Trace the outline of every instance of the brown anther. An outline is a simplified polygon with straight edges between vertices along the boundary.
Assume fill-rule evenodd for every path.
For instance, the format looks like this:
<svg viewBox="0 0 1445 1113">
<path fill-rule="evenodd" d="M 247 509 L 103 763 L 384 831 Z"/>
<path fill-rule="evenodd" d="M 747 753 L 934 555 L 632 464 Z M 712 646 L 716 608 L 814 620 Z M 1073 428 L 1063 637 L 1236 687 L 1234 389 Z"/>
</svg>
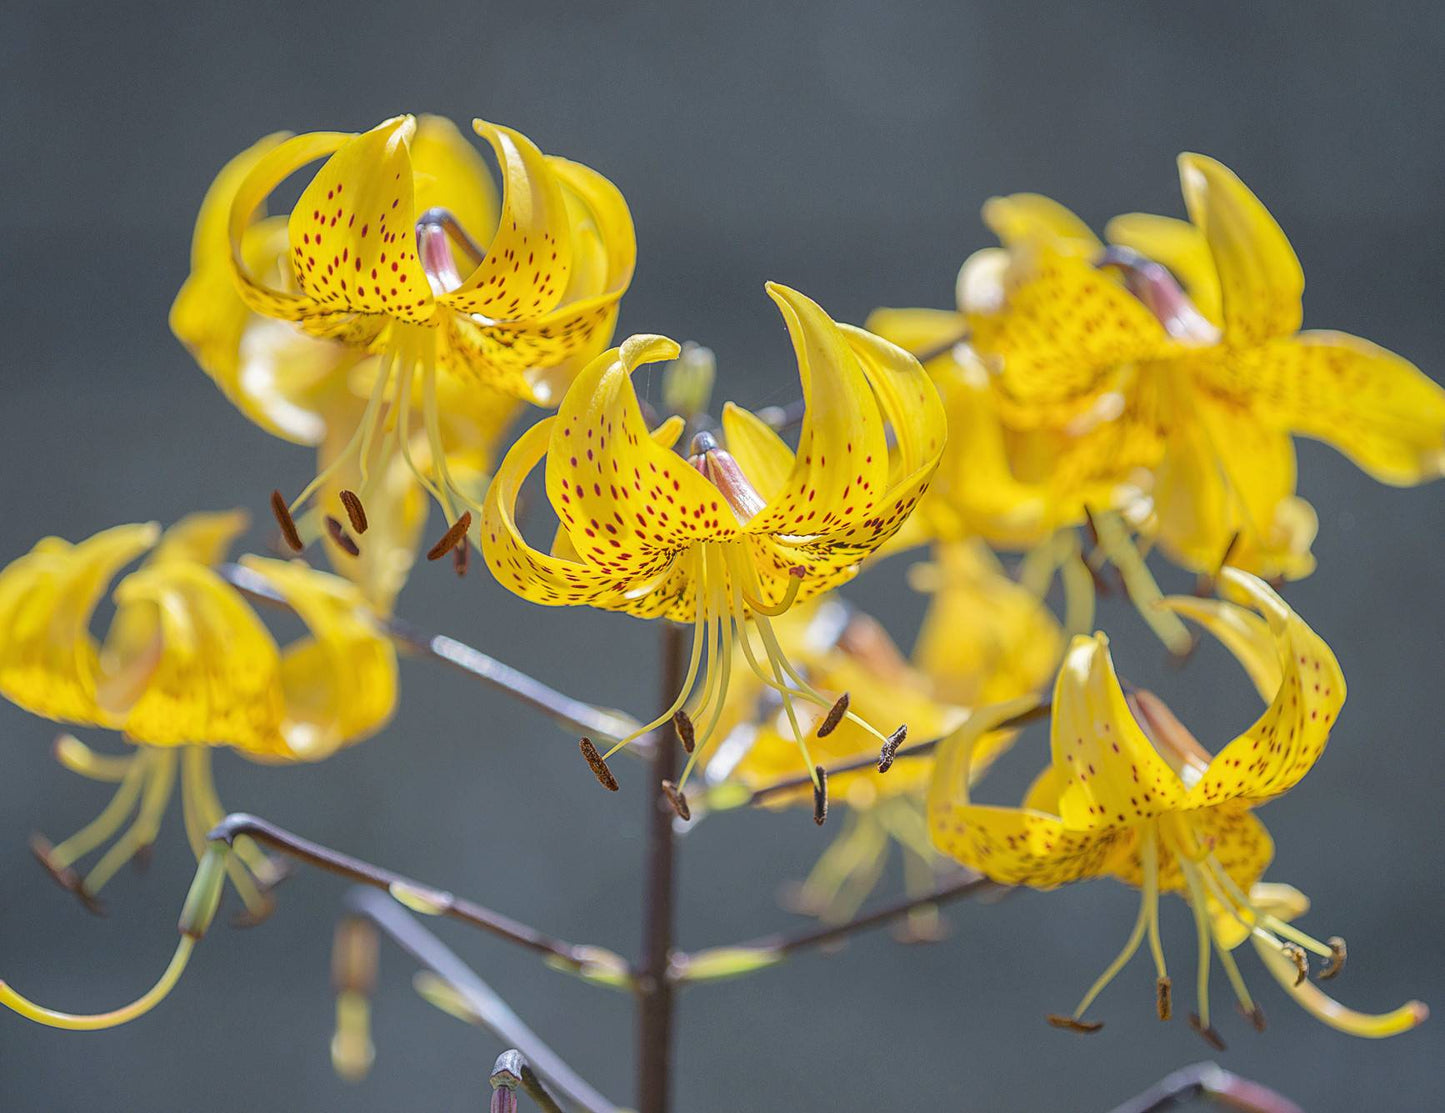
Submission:
<svg viewBox="0 0 1445 1113">
<path fill-rule="evenodd" d="M 1156 1008 L 1158 1016 L 1161 1021 L 1169 1021 L 1172 1016 L 1172 983 L 1170 977 L 1162 976 L 1156 980 Z"/>
<path fill-rule="evenodd" d="M 282 535 L 287 544 L 293 551 L 298 553 L 304 551 L 304 545 L 286 502 L 279 490 L 273 490 L 270 499 L 271 508 Z"/>
<path fill-rule="evenodd" d="M 453 549 L 453 563 L 455 572 L 459 578 L 464 578 L 469 568 L 470 548 L 465 543 Z"/>
<path fill-rule="evenodd" d="M 840 695 L 816 730 L 816 737 L 821 738 L 826 737 L 834 731 L 842 721 L 848 710 L 850 702 L 850 696 L 847 691 Z"/>
<path fill-rule="evenodd" d="M 138 873 L 143 873 L 147 871 L 154 858 L 154 842 L 149 842 L 138 847 L 132 857 L 131 866 Z"/>
<path fill-rule="evenodd" d="M 470 511 L 465 511 L 449 528 L 439 541 L 428 550 L 427 559 L 434 562 L 444 556 L 460 543 L 464 541 L 472 520 Z"/>
<path fill-rule="evenodd" d="M 367 531 L 369 523 L 364 507 L 358 495 L 352 490 L 344 489 L 339 492 L 339 498 L 345 510 L 353 530 L 358 534 L 363 534 Z"/>
<path fill-rule="evenodd" d="M 880 773 L 886 773 L 891 768 L 900 747 L 907 737 L 907 725 L 902 725 L 889 736 L 882 747 L 876 769 Z"/>
<path fill-rule="evenodd" d="M 1242 1003 L 1237 1006 L 1242 1016 L 1249 1021 L 1257 1032 L 1265 1032 L 1267 1025 L 1263 1010 L 1256 1005 L 1250 1008 L 1245 1008 Z"/>
<path fill-rule="evenodd" d="M 619 787 L 618 782 L 590 739 L 583 736 L 579 743 L 580 750 L 600 783 L 610 791 L 618 791 Z"/>
<path fill-rule="evenodd" d="M 76 896 L 89 912 L 100 917 L 105 914 L 104 906 L 97 898 L 85 890 L 80 875 L 70 866 L 57 866 L 52 858 L 53 845 L 43 836 L 37 833 L 30 839 L 30 849 L 35 857 L 45 869 L 56 883 Z"/>
<path fill-rule="evenodd" d="M 1049 1024 L 1057 1028 L 1085 1034 L 1097 1032 L 1103 1028 L 1104 1024 L 1100 1021 L 1087 1021 L 1071 1016 L 1056 1014 L 1048 1014 L 1046 1018 Z"/>
<path fill-rule="evenodd" d="M 328 515 L 324 518 L 325 525 L 329 535 L 334 543 L 351 557 L 359 557 L 360 553 L 359 547 L 346 531 L 342 524 L 335 517 Z"/>
<path fill-rule="evenodd" d="M 684 793 L 679 790 L 674 782 L 667 780 L 661 780 L 661 788 L 670 805 L 678 816 L 685 821 L 691 820 L 691 812 Z"/>
<path fill-rule="evenodd" d="M 1309 977 L 1309 965 L 1307 956 L 1302 948 L 1287 943 L 1283 949 L 1283 953 L 1295 964 L 1297 972 L 1295 986 L 1301 985 Z"/>
<path fill-rule="evenodd" d="M 1317 979 L 1324 980 L 1332 979 L 1340 973 L 1344 966 L 1347 955 L 1346 941 L 1342 937 L 1332 936 L 1327 941 L 1331 951 L 1331 955 L 1317 975 Z"/>
<path fill-rule="evenodd" d="M 675 732 L 685 751 L 689 754 L 693 753 L 695 748 L 695 730 L 693 722 L 684 710 L 680 709 L 673 715 L 672 721 Z"/>
<path fill-rule="evenodd" d="M 827 790 L 828 774 L 826 769 L 820 765 L 815 767 L 814 788 L 814 823 L 820 826 L 826 822 L 828 811 L 828 795 Z"/>
<path fill-rule="evenodd" d="M 278 902 L 271 894 L 262 894 L 262 901 L 256 908 L 244 908 L 231 915 L 229 922 L 233 929 L 246 929 L 258 926 L 268 921 L 276 909 Z"/>
<path fill-rule="evenodd" d="M 1192 1012 L 1189 1016 L 1190 1027 L 1204 1039 L 1211 1047 L 1220 1052 L 1227 1051 L 1227 1046 L 1214 1028 L 1204 1026 L 1198 1014 Z"/>
</svg>

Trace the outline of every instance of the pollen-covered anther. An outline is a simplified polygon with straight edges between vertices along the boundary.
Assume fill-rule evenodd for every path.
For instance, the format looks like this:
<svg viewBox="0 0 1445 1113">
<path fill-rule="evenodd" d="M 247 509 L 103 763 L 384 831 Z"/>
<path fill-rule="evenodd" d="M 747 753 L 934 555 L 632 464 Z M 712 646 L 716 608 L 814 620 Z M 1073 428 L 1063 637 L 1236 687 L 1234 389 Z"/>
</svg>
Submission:
<svg viewBox="0 0 1445 1113">
<path fill-rule="evenodd" d="M 828 777 L 827 769 L 820 765 L 815 767 L 814 785 L 814 823 L 820 826 L 826 822 L 828 811 L 828 793 L 827 789 Z"/>
<path fill-rule="evenodd" d="M 849 708 L 850 696 L 848 692 L 844 692 L 838 698 L 817 728 L 816 733 L 817 738 L 825 738 L 835 730 L 843 720 Z"/>
<path fill-rule="evenodd" d="M 1347 955 L 1346 941 L 1342 937 L 1332 936 L 1327 941 L 1331 954 L 1316 977 L 1320 980 L 1328 980 L 1337 976 L 1343 969 Z"/>
<path fill-rule="evenodd" d="M 270 503 L 272 511 L 282 535 L 288 546 L 295 552 L 301 552 L 305 549 L 298 530 L 285 499 L 279 490 L 273 490 L 270 497 Z"/>
<path fill-rule="evenodd" d="M 94 915 L 101 916 L 105 915 L 104 905 L 99 899 L 85 889 L 81 875 L 72 867 L 59 865 L 54 861 L 52 844 L 43 836 L 37 833 L 31 836 L 30 849 L 37 860 L 58 885 L 75 895 L 85 908 Z"/>
<path fill-rule="evenodd" d="M 360 550 L 354 539 L 348 534 L 342 524 L 335 517 L 327 515 L 324 520 L 328 534 L 336 545 L 349 555 L 353 557 L 360 557 Z"/>
<path fill-rule="evenodd" d="M 1211 1026 L 1205 1026 L 1197 1013 L 1190 1013 L 1189 1018 L 1190 1027 L 1207 1043 L 1216 1050 L 1222 1052 L 1227 1051 L 1227 1046 L 1216 1030 Z"/>
<path fill-rule="evenodd" d="M 669 780 L 661 780 L 661 790 L 676 814 L 685 821 L 691 820 L 691 812 L 685 794 L 679 789 L 675 783 Z"/>
<path fill-rule="evenodd" d="M 590 739 L 583 736 L 579 743 L 579 749 L 591 768 L 600 783 L 610 791 L 618 791 L 619 787 L 618 782 Z"/>
<path fill-rule="evenodd" d="M 690 717 L 684 709 L 679 709 L 674 713 L 672 721 L 675 732 L 684 749 L 689 755 L 695 751 L 695 727 Z"/>
<path fill-rule="evenodd" d="M 895 760 L 900 747 L 906 739 L 907 733 L 907 725 L 902 725 L 889 735 L 881 749 L 877 767 L 879 774 L 888 772 Z"/>
<path fill-rule="evenodd" d="M 1172 1016 L 1172 982 L 1168 976 L 1160 976 L 1156 982 L 1156 1010 L 1160 1021 L 1169 1021 Z"/>
<path fill-rule="evenodd" d="M 1303 949 L 1292 944 L 1284 944 L 1283 952 L 1294 964 L 1296 968 L 1296 974 L 1295 987 L 1303 984 L 1309 976 L 1309 964 L 1307 955 Z"/>
<path fill-rule="evenodd" d="M 1048 1014 L 1046 1018 L 1050 1025 L 1061 1029 L 1086 1034 L 1090 1034 L 1100 1031 L 1104 1026 L 1103 1021 L 1086 1021 L 1076 1017 L 1057 1014 Z"/>
<path fill-rule="evenodd" d="M 1267 1027 L 1266 1019 L 1262 1009 L 1256 1004 L 1246 1007 L 1241 1003 L 1237 1003 L 1237 1007 L 1242 1016 L 1249 1021 L 1256 1031 L 1261 1033 L 1265 1031 Z"/>
<path fill-rule="evenodd" d="M 369 524 L 364 506 L 356 493 L 348 489 L 344 489 L 339 492 L 339 498 L 345 510 L 353 530 L 358 534 L 363 534 L 367 531 Z"/>
<path fill-rule="evenodd" d="M 427 551 L 427 560 L 432 561 L 439 560 L 459 544 L 464 542 L 472 520 L 471 511 L 464 511 L 460 517 L 451 525 L 443 536 Z"/>
</svg>

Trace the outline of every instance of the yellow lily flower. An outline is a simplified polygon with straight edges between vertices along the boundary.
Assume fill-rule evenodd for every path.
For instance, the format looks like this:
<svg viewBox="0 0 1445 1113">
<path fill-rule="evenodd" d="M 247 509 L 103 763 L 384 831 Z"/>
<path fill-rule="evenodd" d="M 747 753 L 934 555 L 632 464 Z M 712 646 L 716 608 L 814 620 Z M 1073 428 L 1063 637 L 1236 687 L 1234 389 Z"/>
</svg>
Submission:
<svg viewBox="0 0 1445 1113">
<path fill-rule="evenodd" d="M 1305 961 L 1300 946 L 1328 957 L 1329 946 L 1271 920 L 1247 896 L 1273 856 L 1273 842 L 1251 809 L 1296 785 L 1321 754 L 1345 697 L 1344 677 L 1330 648 L 1261 579 L 1229 568 L 1220 577 L 1230 601 L 1171 599 L 1168 606 L 1202 624 L 1242 661 L 1268 706 L 1259 719 L 1212 758 L 1156 696 L 1140 691 L 1124 696 L 1103 634 L 1073 639 L 1053 690 L 1051 764 L 1034 782 L 1020 808 L 975 805 L 967 794 L 969 750 L 965 737 L 940 749 L 928 817 L 935 843 L 942 851 L 999 882 L 1045 889 L 1090 877 L 1112 876 L 1142 890 L 1139 916 L 1123 950 L 1068 1017 L 1054 1018 L 1062 1026 L 1091 1030 L 1085 1010 L 1137 950 L 1147 930 L 1160 984 L 1160 1012 L 1168 1018 L 1170 985 L 1158 928 L 1158 894 L 1179 891 L 1193 908 L 1199 935 L 1197 1026 L 1211 1038 L 1208 986 L 1211 942 L 1246 1013 L 1257 1014 L 1228 948 L 1209 926 L 1216 906 L 1251 927 L 1259 941 L 1294 963 Z"/>
<path fill-rule="evenodd" d="M 344 521 L 340 491 L 362 492 L 366 536 L 361 538 L 353 522 L 345 540 L 324 528 L 319 512 L 297 524 L 303 537 L 321 537 L 335 569 L 357 582 L 378 612 L 389 612 L 413 562 L 427 514 L 423 495 L 408 461 L 416 462 L 435 488 L 441 470 L 433 466 L 421 399 L 411 401 L 415 429 L 404 452 L 397 452 L 395 407 L 379 415 L 381 437 L 374 438 L 364 458 L 353 440 L 381 371 L 382 359 L 340 341 L 314 338 L 297 324 L 256 314 L 241 297 L 233 275 L 230 212 L 236 192 L 255 167 L 286 138 L 270 135 L 234 158 L 219 174 L 202 203 L 193 238 L 191 271 L 171 310 L 171 329 L 226 395 L 250 420 L 282 439 L 318 447 L 321 483 L 314 491 L 316 503 Z M 442 374 L 436 384 L 441 440 L 445 446 L 447 475 L 471 497 L 481 494 L 501 438 L 521 408 L 521 401 L 483 384 Z M 476 151 L 445 118 L 420 117 L 410 151 L 418 182 L 426 182 L 429 198 L 441 183 L 453 183 L 443 196 L 466 227 L 490 230 L 498 221 L 498 203 L 489 172 Z M 240 250 L 249 272 L 279 286 L 287 283 L 287 224 L 282 218 L 266 218 L 245 226 Z"/>
<path fill-rule="evenodd" d="M 480 510 L 466 483 L 450 473 L 442 394 L 449 389 L 468 411 L 493 408 L 498 396 L 553 405 L 577 368 L 606 345 L 633 268 L 636 245 L 627 206 L 611 182 L 584 166 L 543 154 L 526 137 L 508 128 L 475 120 L 474 129 L 494 148 L 505 185 L 499 211 L 482 158 L 445 121 L 399 116 L 359 135 L 327 132 L 264 140 L 225 171 L 213 192 L 216 209 L 201 213 L 208 245 L 216 228 L 225 228 L 225 262 L 238 297 L 256 314 L 333 343 L 326 357 L 342 365 L 316 374 L 317 385 L 338 379 L 345 364 L 367 354 L 380 358 L 364 377 L 370 394 L 335 460 L 359 460 L 364 472 L 375 443 L 389 462 L 398 452 L 455 524 L 465 507 Z M 277 409 L 254 396 L 268 390 L 260 373 L 227 369 L 235 327 L 230 319 L 197 334 L 214 345 L 191 342 L 207 369 L 246 410 L 283 434 L 299 432 L 298 422 L 279 423 Z M 285 220 L 263 216 L 264 201 L 286 177 L 325 158 Z M 432 458 L 428 469 L 412 458 L 411 421 L 416 412 Z M 208 272 L 188 301 L 199 313 L 219 280 Z M 324 473 L 290 505 L 294 513 L 324 483 Z"/>
<path fill-rule="evenodd" d="M 807 405 L 796 454 L 754 414 L 729 404 L 721 422 L 728 450 L 709 432 L 695 437 L 686 460 L 670 448 L 683 429 L 678 417 L 649 433 L 630 378 L 640 365 L 677 356 L 680 346 L 661 336 L 635 336 L 597 358 L 579 375 L 553 418 L 545 419 L 520 437 L 507 454 L 486 497 L 482 522 L 482 552 L 499 583 L 524 598 L 546 605 L 583 605 L 694 624 L 692 654 L 683 686 L 672 706 L 632 738 L 680 713 L 688 722 L 708 720 L 694 734 L 697 745 L 679 789 L 714 732 L 728 690 L 735 630 L 754 629 L 766 650 L 761 664 L 747 636 L 736 639 L 748 666 L 764 685 L 779 692 L 795 741 L 814 767 L 793 701 L 832 705 L 800 676 L 783 651 L 769 619 L 855 576 L 861 561 L 894 535 L 926 487 L 943 446 L 946 426 L 937 393 L 916 359 L 865 331 L 833 322 L 815 303 L 790 288 L 768 284 L 792 337 Z M 546 494 L 561 524 L 550 554 L 525 542 L 514 517 L 520 483 L 546 457 Z M 698 669 L 707 645 L 707 669 Z"/>
<path fill-rule="evenodd" d="M 56 755 L 70 770 L 119 785 L 114 800 L 92 824 L 55 847 L 38 840 L 36 851 L 55 875 L 88 902 L 126 861 L 153 842 L 180 768 L 187 833 L 199 858 L 207 830 L 224 816 L 211 779 L 210 748 L 224 745 L 260 762 L 316 761 L 375 732 L 390 718 L 396 699 L 396 655 L 354 585 L 300 565 L 243 556 L 242 562 L 278 592 L 308 626 L 309 634 L 282 650 L 241 594 L 212 570 L 247 524 L 245 513 L 192 514 L 162 534 L 155 523 L 117 526 L 77 544 L 47 537 L 0 573 L 0 693 L 25 710 L 62 722 L 117 730 L 139 749 L 129 757 L 96 755 L 72 736 L 62 736 Z M 252 913 L 269 906 L 254 882 L 272 874 L 266 858 L 251 846 L 227 868 Z M 91 633 L 92 614 L 107 585 L 122 568 L 149 549 L 148 559 L 114 586 L 116 610 L 103 643 Z M 135 811 L 135 821 L 81 881 L 73 865 L 112 837 Z"/>
<path fill-rule="evenodd" d="M 959 515 L 992 493 L 1046 529 L 1080 521 L 1085 505 L 1123 510 L 1180 564 L 1212 572 L 1227 551 L 1231 563 L 1271 576 L 1301 577 L 1313 569 L 1314 511 L 1295 495 L 1294 434 L 1330 442 L 1380 481 L 1404 486 L 1435 478 L 1445 467 L 1445 393 L 1408 361 L 1356 337 L 1334 332 L 1300 331 L 1303 275 L 1283 232 L 1257 198 L 1222 163 L 1190 153 L 1180 158 L 1180 175 L 1191 223 L 1139 215 L 1117 218 L 1107 229 L 1116 246 L 1106 249 L 1074 214 L 1046 198 L 1024 194 L 990 200 L 983 214 L 1005 246 L 975 253 L 959 273 L 957 314 L 882 310 L 869 321 L 885 335 L 968 338 L 962 375 L 976 385 L 981 381 L 973 360 L 989 370 L 987 395 L 963 394 L 963 401 L 998 413 L 1004 449 L 979 476 L 980 493 L 958 498 Z"/>
</svg>

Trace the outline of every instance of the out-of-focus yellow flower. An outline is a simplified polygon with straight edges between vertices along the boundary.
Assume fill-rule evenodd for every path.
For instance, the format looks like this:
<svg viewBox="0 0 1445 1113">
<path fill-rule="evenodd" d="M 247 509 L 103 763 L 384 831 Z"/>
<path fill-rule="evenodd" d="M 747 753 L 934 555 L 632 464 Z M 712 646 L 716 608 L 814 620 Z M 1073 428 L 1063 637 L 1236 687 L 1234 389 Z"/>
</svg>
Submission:
<svg viewBox="0 0 1445 1113">
<path fill-rule="evenodd" d="M 482 156 L 443 118 L 403 116 L 362 134 L 324 133 L 267 137 L 226 166 L 205 200 L 196 229 L 192 273 L 172 312 L 172 327 L 230 398 L 264 429 L 302 443 L 330 442 L 320 477 L 291 504 L 294 512 L 346 467 L 361 472 L 358 488 L 365 504 L 393 466 L 412 470 L 454 523 L 465 506 L 477 510 L 475 463 L 487 472 L 496 437 L 515 414 L 519 400 L 553 405 L 578 367 L 606 346 L 635 261 L 635 239 L 626 205 L 611 183 L 586 167 L 543 154 L 517 131 L 477 121 L 476 130 L 495 150 L 505 186 L 500 204 Z M 265 199 L 288 175 L 325 158 L 287 218 L 264 216 Z"/>
<path fill-rule="evenodd" d="M 154 523 L 117 526 L 76 544 L 48 537 L 0 572 L 0 692 L 23 709 L 57 721 L 118 730 L 138 751 L 122 759 L 98 755 L 69 735 L 59 741 L 56 756 L 69 768 L 98 780 L 119 782 L 114 800 L 93 823 L 54 848 L 37 841 L 37 851 L 53 872 L 89 902 L 118 868 L 154 840 L 179 770 L 187 831 L 199 857 L 206 831 L 224 815 L 211 779 L 210 747 L 226 746 L 260 762 L 316 761 L 375 732 L 389 719 L 396 701 L 395 652 L 353 584 L 293 563 L 245 557 L 242 562 L 271 586 L 299 615 L 310 633 L 282 650 L 241 594 L 213 570 L 247 523 L 243 512 L 190 515 L 162 534 Z M 265 881 L 270 872 L 264 856 L 251 847 L 229 860 L 232 878 L 253 912 L 267 906 L 248 871 Z M 149 549 L 148 559 L 114 586 L 115 613 L 103 642 L 89 628 L 101 594 L 122 568 Z M 72 866 L 112 837 L 135 811 L 137 818 L 82 881 Z"/>
<path fill-rule="evenodd" d="M 734 629 L 754 631 L 765 650 L 761 663 L 748 636 L 735 641 L 755 676 L 780 695 L 795 741 L 813 767 L 794 700 L 832 705 L 799 675 L 780 646 L 770 619 L 856 575 L 860 562 L 895 534 L 926 487 L 944 443 L 944 416 L 936 391 L 915 358 L 861 329 L 835 323 L 811 299 L 772 283 L 767 290 L 780 308 L 793 339 L 806 406 L 796 453 L 755 415 L 729 404 L 722 419 L 726 451 L 712 434 L 698 434 L 685 459 L 671 448 L 683 426 L 676 417 L 650 433 L 644 421 L 630 377 L 638 365 L 677 356 L 678 344 L 660 336 L 634 336 L 584 368 L 553 416 L 523 434 L 507 454 L 487 495 L 480 539 L 488 564 L 500 584 L 524 598 L 547 605 L 580 604 L 694 624 L 692 654 L 686 679 L 673 705 L 638 734 L 680 713 L 698 723 L 696 759 L 716 728 L 730 683 Z M 520 483 L 546 457 L 546 494 L 561 523 L 550 554 L 524 541 L 514 516 Z M 699 671 L 706 644 L 707 668 Z"/>
<path fill-rule="evenodd" d="M 1198 1025 L 1210 1034 L 1208 986 L 1211 941 L 1244 1010 L 1257 1015 L 1228 948 L 1210 928 L 1215 908 L 1250 926 L 1259 941 L 1292 963 L 1305 961 L 1301 946 L 1328 957 L 1332 948 L 1268 917 L 1248 895 L 1273 856 L 1272 840 L 1251 809 L 1294 786 L 1318 759 L 1345 698 L 1344 678 L 1329 647 L 1262 580 L 1229 568 L 1220 580 L 1231 601 L 1175 599 L 1168 604 L 1202 624 L 1242 661 L 1268 706 L 1257 721 L 1212 758 L 1158 698 L 1140 690 L 1125 698 L 1103 635 L 1074 638 L 1054 686 L 1050 766 L 1035 780 L 1020 808 L 976 805 L 967 794 L 969 751 L 965 738 L 941 747 L 929 800 L 929 823 L 939 849 L 1001 883 L 1047 889 L 1084 878 L 1112 876 L 1142 890 L 1139 917 L 1124 949 L 1061 1025 L 1087 1029 L 1086 1009 L 1138 948 L 1147 931 L 1161 987 L 1161 1015 L 1169 1013 L 1169 981 L 1158 930 L 1158 894 L 1179 891 L 1193 908 L 1199 934 Z"/>
<path fill-rule="evenodd" d="M 957 314 L 880 309 L 869 325 L 894 339 L 961 341 L 932 367 L 947 382 L 951 422 L 995 430 L 975 453 L 983 466 L 943 465 L 935 492 L 940 517 L 1010 543 L 1026 543 L 1031 522 L 1042 531 L 1080 521 L 1085 506 L 1122 509 L 1185 567 L 1211 573 L 1223 558 L 1266 576 L 1300 577 L 1313 569 L 1314 512 L 1294 494 L 1296 473 L 1291 434 L 1322 438 L 1383 482 L 1406 486 L 1436 477 L 1445 465 L 1445 392 L 1404 359 L 1356 337 L 1334 332 L 1300 331 L 1303 275 L 1285 235 L 1257 198 L 1223 164 L 1186 153 L 1179 170 L 1191 223 L 1145 215 L 1120 216 L 1107 229 L 1114 246 L 1106 249 L 1072 213 L 1046 198 L 1024 194 L 990 200 L 983 213 L 1005 246 L 975 253 L 959 273 Z"/>
<path fill-rule="evenodd" d="M 901 717 L 917 740 L 937 739 L 949 734 L 970 717 L 968 708 L 1034 693 L 1053 675 L 1063 643 L 1057 625 L 1038 598 L 1008 578 L 986 549 L 976 543 L 940 546 L 933 563 L 913 568 L 912 583 L 934 597 L 910 662 L 902 655 L 881 624 L 832 595 L 793 610 L 774 623 L 782 649 L 819 692 L 828 697 L 848 695 L 850 708 L 867 722 Z M 833 923 L 849 919 L 878 883 L 892 842 L 903 848 L 906 891 L 921 896 L 933 882 L 936 854 L 929 842 L 922 803 L 933 770 L 930 758 L 909 757 L 880 774 L 875 766 L 829 775 L 830 808 L 846 807 L 845 830 L 826 850 L 798 892 L 799 906 Z M 745 672 L 733 678 L 719 731 L 722 740 L 705 760 L 711 795 L 729 799 L 734 783 L 755 790 L 789 780 L 798 760 L 777 694 Z M 880 753 L 875 736 L 845 720 L 810 745 L 814 756 L 829 768 Z M 1013 739 L 1014 731 L 994 731 L 977 740 L 971 772 L 975 780 Z M 938 929 L 937 909 L 923 908 L 909 922 L 910 935 L 927 937 Z M 769 805 L 788 806 L 810 799 L 805 788 L 768 797 Z M 811 738 L 826 715 L 819 709 L 806 724 Z"/>
</svg>

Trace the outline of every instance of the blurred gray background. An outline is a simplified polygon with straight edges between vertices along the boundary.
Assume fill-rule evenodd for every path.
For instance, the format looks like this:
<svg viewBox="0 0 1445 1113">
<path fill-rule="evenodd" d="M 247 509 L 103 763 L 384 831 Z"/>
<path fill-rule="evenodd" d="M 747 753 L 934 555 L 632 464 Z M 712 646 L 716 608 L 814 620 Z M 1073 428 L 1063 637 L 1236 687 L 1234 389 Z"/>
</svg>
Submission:
<svg viewBox="0 0 1445 1113">
<path fill-rule="evenodd" d="M 947 305 L 960 260 L 988 240 L 976 212 L 990 193 L 1027 189 L 1056 195 L 1096 223 L 1121 210 L 1181 212 L 1172 159 L 1183 148 L 1223 158 L 1265 199 L 1293 239 L 1307 272 L 1306 323 L 1361 332 L 1442 376 L 1442 57 L 1445 21 L 1437 4 L 781 4 L 560 4 L 54 3 L 6 6 L 0 155 L 0 559 L 11 560 L 45 532 L 76 539 L 110 524 L 240 504 L 262 514 L 271 487 L 295 490 L 310 472 L 310 454 L 272 440 L 237 415 L 167 332 L 166 309 L 186 271 L 191 222 L 203 191 L 224 159 L 271 129 L 363 128 L 399 111 L 488 116 L 611 176 L 631 201 L 641 256 L 621 326 L 705 341 L 719 352 L 723 395 L 755 406 L 796 396 L 789 347 L 762 281 L 785 280 L 854 322 L 876 305 Z M 937 947 L 901 948 L 882 931 L 768 974 L 684 994 L 679 1007 L 679 1109 L 1103 1110 L 1208 1050 L 1184 1024 L 1155 1021 L 1148 959 L 1139 958 L 1097 1007 L 1109 1026 L 1088 1040 L 1046 1028 L 1043 1013 L 1067 1010 L 1123 941 L 1136 898 L 1111 883 L 951 910 L 952 936 Z M 1301 445 L 1302 490 L 1320 508 L 1319 572 L 1288 596 L 1340 653 L 1351 698 L 1329 753 L 1302 787 L 1264 813 L 1279 846 L 1272 875 L 1313 895 L 1312 929 L 1350 939 L 1350 969 L 1332 988 L 1356 1007 L 1386 1009 L 1411 996 L 1445 1004 L 1441 941 L 1442 625 L 1445 609 L 1441 487 L 1400 492 L 1376 486 L 1327 448 Z M 556 933 L 633 954 L 638 938 L 641 768 L 624 763 L 621 796 L 603 794 L 579 762 L 573 737 L 463 678 L 411 660 L 396 723 L 383 735 L 316 768 L 263 769 L 220 755 L 222 797 L 322 840 L 480 899 Z M 479 1110 L 496 1043 L 417 1000 L 404 957 L 385 953 L 372 1078 L 350 1087 L 330 1073 L 328 953 L 341 882 L 307 872 L 286 884 L 277 916 L 256 931 L 216 927 L 174 997 L 145 1020 L 113 1033 L 67 1036 L 0 1014 L 0 1108 L 7 1110 Z M 113 882 L 107 920 L 92 919 L 38 870 L 25 846 L 36 828 L 57 839 L 92 817 L 108 794 L 50 762 L 51 725 L 0 706 L 0 975 L 57 1008 L 112 1008 L 148 985 L 166 959 L 191 865 L 175 808 L 149 871 Z M 401 613 L 474 642 L 581 695 L 643 713 L 654 706 L 655 630 L 622 616 L 532 608 L 486 582 L 427 566 L 402 595 Z M 1313 1112 L 1439 1108 L 1441 1023 L 1383 1044 L 1340 1037 L 1295 1010 L 1249 953 L 1244 968 L 1272 1023 L 1261 1037 L 1232 1015 L 1223 977 L 1214 980 L 1231 1068 L 1278 1087 Z M 685 945 L 722 944 L 797 922 L 774 904 L 779 884 L 804 872 L 831 833 L 795 813 L 716 817 L 681 847 L 680 929 Z M 441 931 L 585 1075 L 616 1100 L 632 1100 L 630 1000 L 551 972 L 502 944 L 444 924 Z M 1217 651 L 1172 674 L 1135 619 L 1106 609 L 1122 671 L 1166 694 L 1206 742 L 1217 744 L 1255 711 L 1243 678 Z M 894 561 L 853 590 L 908 644 L 922 610 Z M 1177 900 L 1167 909 L 1167 947 L 1184 984 L 1193 926 Z M 988 798 L 1005 801 L 1044 753 L 1036 732 Z"/>
</svg>

